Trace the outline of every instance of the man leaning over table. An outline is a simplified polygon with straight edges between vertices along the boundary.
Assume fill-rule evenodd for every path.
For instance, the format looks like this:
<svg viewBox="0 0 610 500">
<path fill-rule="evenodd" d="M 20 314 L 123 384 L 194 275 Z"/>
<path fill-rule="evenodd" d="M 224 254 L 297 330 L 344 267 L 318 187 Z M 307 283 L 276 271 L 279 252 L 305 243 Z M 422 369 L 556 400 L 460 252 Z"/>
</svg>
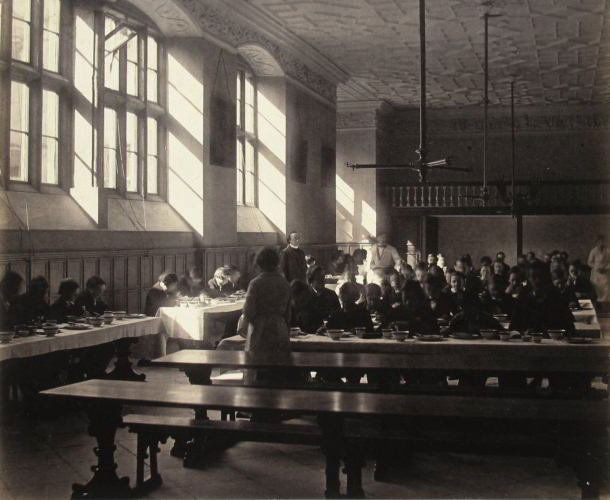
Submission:
<svg viewBox="0 0 610 500">
<path fill-rule="evenodd" d="M 377 242 L 371 248 L 368 257 L 369 257 L 367 273 L 367 282 L 380 284 L 383 275 L 398 267 L 401 261 L 400 255 L 395 247 L 388 244 L 388 238 L 387 234 L 383 233 L 377 236 Z"/>
</svg>

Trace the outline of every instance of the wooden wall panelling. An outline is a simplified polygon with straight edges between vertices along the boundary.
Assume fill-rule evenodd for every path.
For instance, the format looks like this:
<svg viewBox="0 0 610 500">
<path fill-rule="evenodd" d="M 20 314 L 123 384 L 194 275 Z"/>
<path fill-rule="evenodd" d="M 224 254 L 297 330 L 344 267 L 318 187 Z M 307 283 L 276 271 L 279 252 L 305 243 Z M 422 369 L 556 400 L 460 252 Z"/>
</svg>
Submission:
<svg viewBox="0 0 610 500">
<path fill-rule="evenodd" d="M 153 283 L 157 280 L 160 274 L 164 272 L 165 268 L 165 263 L 163 255 L 153 255 L 152 260 L 153 258 L 153 273 L 152 277 Z"/>
<path fill-rule="evenodd" d="M 31 265 L 31 274 L 32 278 L 39 276 L 44 276 L 48 278 L 48 260 L 37 259 L 33 259 Z"/>
<path fill-rule="evenodd" d="M 99 274 L 98 258 L 85 258 L 83 262 L 83 286 L 85 286 L 87 280 L 91 277 Z"/>
<path fill-rule="evenodd" d="M 127 309 L 127 291 L 126 260 L 126 256 L 118 256 L 113 258 L 113 278 L 112 282 L 113 300 L 113 307 L 122 310 Z"/>
<path fill-rule="evenodd" d="M 66 260 L 51 260 L 49 263 L 49 278 L 48 278 L 50 289 L 50 299 L 52 303 L 58 296 L 58 288 L 60 283 L 66 276 Z"/>
<path fill-rule="evenodd" d="M 28 266 L 27 262 L 23 259 L 19 259 L 17 260 L 11 261 L 9 262 L 9 266 L 11 270 L 18 273 L 19 274 L 27 281 L 28 276 L 27 271 Z"/>
<path fill-rule="evenodd" d="M 131 255 L 127 257 L 127 312 L 137 312 L 141 309 L 140 300 L 141 291 L 140 282 L 140 273 L 141 269 L 140 262 L 140 257 L 136 255 Z"/>
<path fill-rule="evenodd" d="M 112 272 L 112 259 L 105 257 L 98 259 L 98 274 L 106 283 L 107 291 L 106 289 L 105 299 L 110 307 L 116 309 L 114 302 L 114 297 L 113 290 L 114 288 Z"/>
<path fill-rule="evenodd" d="M 142 289 L 147 289 L 151 287 L 153 283 L 153 278 L 151 258 L 150 256 L 142 256 L 140 259 L 140 281 Z"/>
<path fill-rule="evenodd" d="M 84 286 L 82 269 L 83 267 L 83 260 L 76 258 L 67 258 L 67 277 L 74 279 L 78 283 L 81 288 Z"/>
<path fill-rule="evenodd" d="M 176 259 L 174 254 L 167 254 L 169 255 L 165 255 L 165 266 L 164 270 L 168 272 L 176 272 Z"/>
<path fill-rule="evenodd" d="M 140 302 L 141 290 L 137 289 L 133 290 L 127 290 L 126 295 L 127 295 L 126 300 L 126 310 L 130 313 L 134 313 L 138 312 L 143 309 L 143 304 L 141 307 Z"/>
<path fill-rule="evenodd" d="M 183 254 L 178 254 L 175 258 L 175 271 L 178 276 L 179 277 L 186 274 L 186 256 Z"/>
</svg>

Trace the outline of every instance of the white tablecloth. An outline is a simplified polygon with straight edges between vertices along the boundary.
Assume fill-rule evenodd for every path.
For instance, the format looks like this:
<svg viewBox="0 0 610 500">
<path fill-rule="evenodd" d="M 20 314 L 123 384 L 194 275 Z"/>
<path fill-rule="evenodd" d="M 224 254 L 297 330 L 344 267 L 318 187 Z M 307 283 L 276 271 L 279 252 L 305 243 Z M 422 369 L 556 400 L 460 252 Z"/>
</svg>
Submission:
<svg viewBox="0 0 610 500">
<path fill-rule="evenodd" d="M 57 351 L 82 348 L 108 343 L 122 338 L 137 337 L 161 333 L 162 325 L 160 318 L 152 318 L 148 317 L 141 319 L 128 319 L 114 322 L 114 324 L 88 330 L 73 331 L 64 329 L 54 337 L 47 337 L 40 335 L 14 339 L 8 344 L 0 344 L 0 361 L 18 358 L 24 358 L 46 354 Z"/>
<path fill-rule="evenodd" d="M 173 338 L 195 340 L 205 342 L 211 347 L 215 347 L 216 342 L 224 333 L 224 322 L 239 315 L 244 305 L 244 299 L 230 303 L 224 303 L 202 307 L 191 308 L 187 307 L 164 307 L 159 309 L 159 315 L 162 321 L 165 333 L 168 337 Z"/>
</svg>

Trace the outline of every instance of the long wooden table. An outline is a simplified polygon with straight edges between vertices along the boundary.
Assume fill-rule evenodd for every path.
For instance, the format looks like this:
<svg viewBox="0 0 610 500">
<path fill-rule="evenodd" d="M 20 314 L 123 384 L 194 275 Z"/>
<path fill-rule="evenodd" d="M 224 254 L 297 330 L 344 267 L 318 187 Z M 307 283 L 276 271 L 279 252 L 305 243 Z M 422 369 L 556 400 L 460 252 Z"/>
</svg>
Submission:
<svg viewBox="0 0 610 500">
<path fill-rule="evenodd" d="M 3 409 L 11 407 L 10 394 L 11 387 L 19 386 L 23 395 L 23 405 L 26 411 L 36 414 L 41 410 L 37 395 L 38 390 L 49 387 L 53 384 L 57 373 L 68 368 L 71 357 L 76 352 L 87 372 L 87 376 L 101 377 L 106 376 L 128 380 L 144 380 L 145 375 L 134 371 L 129 357 L 131 345 L 143 336 L 159 334 L 162 329 L 161 319 L 145 317 L 116 321 L 112 324 L 84 330 L 67 330 L 63 324 L 58 325 L 63 329 L 57 335 L 50 337 L 39 335 L 16 338 L 9 343 L 0 344 L 0 380 L 2 388 Z M 111 374 L 105 374 L 112 357 L 117 357 Z"/>
<path fill-rule="evenodd" d="M 459 341 L 451 339 L 439 343 L 380 341 L 381 345 L 393 346 L 395 350 L 382 353 L 316 351 L 314 341 L 307 345 L 311 350 L 275 355 L 237 351 L 209 350 L 182 350 L 152 361 L 153 365 L 179 368 L 186 371 L 198 368 L 210 367 L 242 369 L 247 368 L 294 368 L 314 370 L 320 369 L 399 370 L 420 370 L 443 369 L 454 371 L 488 370 L 497 372 L 508 371 L 521 371 L 531 373 L 558 372 L 581 373 L 607 373 L 609 369 L 610 341 L 603 340 L 594 344 L 576 345 L 558 341 L 546 340 L 539 344 L 480 340 L 474 341 Z M 327 342 L 321 336 L 319 343 L 341 346 L 342 342 L 333 341 Z M 371 345 L 374 341 L 358 339 L 361 344 Z"/>
<path fill-rule="evenodd" d="M 114 436 L 121 423 L 122 406 L 126 404 L 180 408 L 284 412 L 317 415 L 322 428 L 323 439 L 327 440 L 324 447 L 327 458 L 327 480 L 329 459 L 338 464 L 338 449 L 334 447 L 342 428 L 332 417 L 402 417 L 417 418 L 442 417 L 451 420 L 467 418 L 498 420 L 510 419 L 525 422 L 535 419 L 566 424 L 564 432 L 573 433 L 572 424 L 577 423 L 578 432 L 582 432 L 584 438 L 576 453 L 584 466 L 577 469 L 583 493 L 596 495 L 601 479 L 598 466 L 604 467 L 607 462 L 603 450 L 604 439 L 608 414 L 607 400 L 534 400 L 507 398 L 476 398 L 453 396 L 380 394 L 374 393 L 350 393 L 338 391 L 312 391 L 241 387 L 190 386 L 185 385 L 103 380 L 90 380 L 44 391 L 45 396 L 83 400 L 91 403 L 89 432 L 97 439 L 96 455 L 99 459 L 92 478 L 86 485 L 75 485 L 75 496 L 88 497 L 118 497 L 129 495 L 129 478 L 118 478 L 116 472 Z"/>
</svg>

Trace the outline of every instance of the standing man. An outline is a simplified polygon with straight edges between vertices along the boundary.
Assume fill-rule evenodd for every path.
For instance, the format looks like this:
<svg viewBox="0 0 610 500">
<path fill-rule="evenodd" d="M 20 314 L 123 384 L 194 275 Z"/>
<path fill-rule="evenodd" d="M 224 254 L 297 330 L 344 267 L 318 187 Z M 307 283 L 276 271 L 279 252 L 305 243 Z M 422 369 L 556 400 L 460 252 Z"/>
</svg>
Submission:
<svg viewBox="0 0 610 500">
<path fill-rule="evenodd" d="M 292 231 L 288 233 L 287 241 L 289 245 L 281 251 L 280 269 L 287 281 L 290 283 L 294 280 L 298 280 L 307 283 L 306 278 L 307 266 L 305 258 L 305 254 L 303 250 L 299 248 L 301 237 L 300 232 Z"/>
<path fill-rule="evenodd" d="M 376 243 L 371 247 L 368 273 L 367 280 L 368 283 L 375 283 L 379 281 L 379 277 L 390 272 L 394 269 L 397 269 L 401 261 L 400 256 L 396 248 L 388 244 L 388 239 L 387 234 L 383 233 L 383 234 L 378 235 Z"/>
</svg>

